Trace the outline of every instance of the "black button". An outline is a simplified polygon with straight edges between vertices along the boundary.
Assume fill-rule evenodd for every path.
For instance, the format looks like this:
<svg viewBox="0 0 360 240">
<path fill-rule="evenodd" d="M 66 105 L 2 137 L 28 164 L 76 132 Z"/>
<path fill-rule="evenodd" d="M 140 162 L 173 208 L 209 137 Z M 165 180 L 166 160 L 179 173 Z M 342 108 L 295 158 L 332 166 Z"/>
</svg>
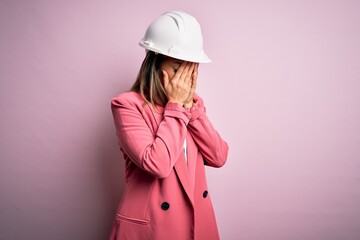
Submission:
<svg viewBox="0 0 360 240">
<path fill-rule="evenodd" d="M 205 190 L 203 193 L 203 198 L 206 198 L 208 195 L 208 191 Z"/>
<path fill-rule="evenodd" d="M 171 205 L 167 202 L 163 202 L 161 205 L 161 208 L 164 210 L 168 210 L 170 206 Z"/>
</svg>

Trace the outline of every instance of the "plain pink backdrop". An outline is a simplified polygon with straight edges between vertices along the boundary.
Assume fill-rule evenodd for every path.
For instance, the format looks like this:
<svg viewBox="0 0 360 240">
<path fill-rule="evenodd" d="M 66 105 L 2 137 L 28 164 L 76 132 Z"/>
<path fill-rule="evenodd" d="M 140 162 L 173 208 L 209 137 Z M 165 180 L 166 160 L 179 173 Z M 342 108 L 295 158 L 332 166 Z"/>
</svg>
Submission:
<svg viewBox="0 0 360 240">
<path fill-rule="evenodd" d="M 360 240 L 360 9 L 359 1 L 171 1 L 28 1 L 0 1 L 0 165 L 0 239 L 105 239 L 108 235 L 123 187 L 123 161 L 118 147 L 110 107 L 111 98 L 129 88 L 134 80 L 144 55 L 138 43 L 148 25 L 153 19 L 166 10 L 184 10 L 195 16 L 202 26 L 206 51 L 213 63 L 200 65 L 198 93 L 204 98 L 209 117 L 230 147 L 228 163 L 222 169 L 208 169 L 208 179 L 220 232 L 222 239 L 266 240 Z"/>
</svg>

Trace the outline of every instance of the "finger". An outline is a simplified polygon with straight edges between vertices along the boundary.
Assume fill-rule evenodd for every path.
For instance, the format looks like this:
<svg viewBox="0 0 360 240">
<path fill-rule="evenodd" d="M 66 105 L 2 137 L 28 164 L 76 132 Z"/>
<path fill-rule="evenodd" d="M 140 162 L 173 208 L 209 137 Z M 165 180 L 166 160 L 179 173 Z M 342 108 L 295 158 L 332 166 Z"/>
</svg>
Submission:
<svg viewBox="0 0 360 240">
<path fill-rule="evenodd" d="M 173 78 L 177 79 L 181 77 L 179 76 L 181 76 L 183 72 L 187 62 L 185 61 L 183 61 L 177 70 Z"/>
<path fill-rule="evenodd" d="M 193 74 L 192 75 L 192 88 L 196 89 L 197 85 L 198 72 L 198 68 L 197 68 L 199 64 L 197 64 L 197 66 L 194 70 Z"/>
<path fill-rule="evenodd" d="M 195 93 L 195 91 L 197 86 L 197 82 L 198 72 L 194 72 L 193 76 L 192 77 L 192 86 L 191 84 L 192 91 L 193 89 Z"/>
<path fill-rule="evenodd" d="M 162 70 L 164 83 L 164 87 L 166 88 L 169 83 L 169 78 L 167 72 L 164 70 Z"/>
<path fill-rule="evenodd" d="M 198 73 L 198 71 L 199 63 L 196 63 L 194 70 L 194 74 L 195 72 Z"/>
<path fill-rule="evenodd" d="M 193 73 L 192 75 L 192 79 L 193 78 L 197 79 L 198 75 L 198 69 L 199 63 L 197 63 Z"/>
<path fill-rule="evenodd" d="M 191 64 L 190 62 L 186 62 L 186 65 L 185 65 L 180 77 L 180 79 L 184 81 L 186 77 L 188 72 L 191 65 Z"/>
<path fill-rule="evenodd" d="M 186 78 L 186 82 L 190 85 L 192 84 L 192 81 L 191 81 L 193 73 L 194 73 L 195 63 L 191 63 L 191 65 L 187 74 Z"/>
<path fill-rule="evenodd" d="M 193 101 L 194 96 L 196 91 L 197 82 L 197 78 L 191 78 L 191 86 L 188 97 L 186 101 L 186 103 Z"/>
<path fill-rule="evenodd" d="M 192 83 L 190 91 L 190 95 L 191 99 L 193 99 L 196 89 L 197 84 L 196 80 L 193 80 Z"/>
</svg>

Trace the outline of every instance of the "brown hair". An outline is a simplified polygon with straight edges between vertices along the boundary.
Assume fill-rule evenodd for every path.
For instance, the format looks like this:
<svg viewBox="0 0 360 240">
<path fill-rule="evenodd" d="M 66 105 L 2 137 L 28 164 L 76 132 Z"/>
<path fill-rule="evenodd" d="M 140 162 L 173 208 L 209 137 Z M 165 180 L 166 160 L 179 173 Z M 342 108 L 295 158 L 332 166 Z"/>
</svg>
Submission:
<svg viewBox="0 0 360 240">
<path fill-rule="evenodd" d="M 161 81 L 159 73 L 160 72 L 159 68 L 165 57 L 152 51 L 148 51 L 143 61 L 141 66 L 137 77 L 135 82 L 129 91 L 134 91 L 138 93 L 143 97 L 146 102 L 151 104 L 156 109 L 156 105 L 165 106 L 168 100 L 166 93 Z"/>
</svg>

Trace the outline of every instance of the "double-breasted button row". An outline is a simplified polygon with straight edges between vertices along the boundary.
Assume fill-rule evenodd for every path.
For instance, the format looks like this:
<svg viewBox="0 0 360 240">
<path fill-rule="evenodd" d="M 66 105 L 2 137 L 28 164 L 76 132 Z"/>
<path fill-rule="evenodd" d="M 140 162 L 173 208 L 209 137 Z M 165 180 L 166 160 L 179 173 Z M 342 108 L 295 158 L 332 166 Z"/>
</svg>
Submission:
<svg viewBox="0 0 360 240">
<path fill-rule="evenodd" d="M 163 202 L 161 205 L 161 209 L 165 211 L 169 209 L 170 208 L 170 204 L 167 202 Z M 208 196 L 208 192 L 206 189 L 203 193 L 203 198 L 206 198 Z"/>
</svg>

